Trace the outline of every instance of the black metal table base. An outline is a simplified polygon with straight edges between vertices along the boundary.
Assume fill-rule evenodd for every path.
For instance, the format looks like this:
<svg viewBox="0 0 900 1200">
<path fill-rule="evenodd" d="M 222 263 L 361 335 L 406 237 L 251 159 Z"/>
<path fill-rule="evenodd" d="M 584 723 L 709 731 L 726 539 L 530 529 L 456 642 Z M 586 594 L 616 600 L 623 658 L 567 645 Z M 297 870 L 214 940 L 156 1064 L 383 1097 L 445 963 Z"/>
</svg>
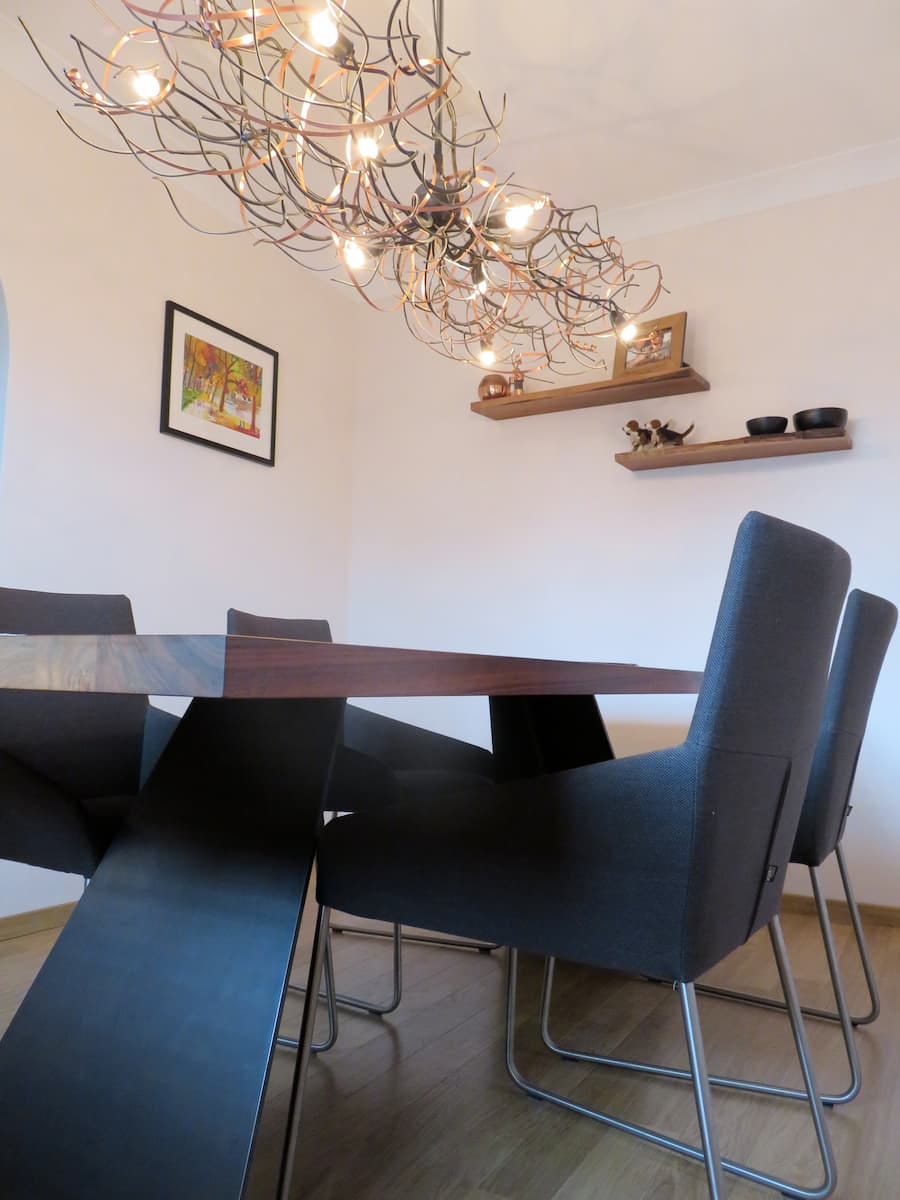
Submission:
<svg viewBox="0 0 900 1200">
<path fill-rule="evenodd" d="M 239 1200 L 243 1192 L 313 856 L 315 839 L 343 702 L 338 700 L 194 700 L 147 787 L 51 952 L 0 1045 L 0 1189 L 5 1200 Z"/>
</svg>

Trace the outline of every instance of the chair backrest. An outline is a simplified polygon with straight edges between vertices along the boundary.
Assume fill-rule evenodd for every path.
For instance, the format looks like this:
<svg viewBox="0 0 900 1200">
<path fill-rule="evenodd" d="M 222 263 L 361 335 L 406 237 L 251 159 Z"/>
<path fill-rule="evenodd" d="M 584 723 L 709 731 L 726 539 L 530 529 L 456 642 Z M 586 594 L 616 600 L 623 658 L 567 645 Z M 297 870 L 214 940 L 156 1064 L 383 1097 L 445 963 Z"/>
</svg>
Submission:
<svg viewBox="0 0 900 1200">
<path fill-rule="evenodd" d="M 874 694 L 884 659 L 897 623 L 898 611 L 895 605 L 885 599 L 856 589 L 849 596 L 828 681 L 823 719 L 792 854 L 792 861 L 817 867 L 834 851 L 843 833 L 858 759 Z"/>
<path fill-rule="evenodd" d="M 687 971 L 703 970 L 703 963 L 717 961 L 777 913 L 820 724 L 834 636 L 849 581 L 850 561 L 846 551 L 821 535 L 755 511 L 744 518 L 738 532 L 707 661 L 704 679 L 685 746 L 695 754 L 694 859 L 687 900 L 686 933 L 694 950 Z"/>
<path fill-rule="evenodd" d="M 0 690 L 0 750 L 30 768 L 75 799 L 133 793 L 138 789 L 145 717 L 149 700 L 144 696 Z M 125 595 L 68 594 L 0 588 L 0 633 L 41 635 L 132 634 L 136 631 L 130 601 Z"/>
<path fill-rule="evenodd" d="M 227 611 L 227 633 L 236 635 L 304 640 L 304 641 L 333 642 L 329 622 L 324 619 L 304 619 L 278 618 L 253 614 L 232 608 Z"/>
</svg>

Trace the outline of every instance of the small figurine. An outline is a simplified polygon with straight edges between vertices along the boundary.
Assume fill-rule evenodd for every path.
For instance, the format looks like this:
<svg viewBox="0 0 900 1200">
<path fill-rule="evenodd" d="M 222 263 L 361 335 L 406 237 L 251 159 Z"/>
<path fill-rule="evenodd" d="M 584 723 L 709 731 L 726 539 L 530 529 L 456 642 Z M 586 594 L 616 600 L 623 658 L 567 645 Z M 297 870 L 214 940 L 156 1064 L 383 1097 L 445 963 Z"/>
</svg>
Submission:
<svg viewBox="0 0 900 1200">
<path fill-rule="evenodd" d="M 646 450 L 650 448 L 651 442 L 651 433 L 649 429 L 641 426 L 637 420 L 632 419 L 626 423 L 623 427 L 631 442 L 631 447 L 633 452 Z"/>
<path fill-rule="evenodd" d="M 685 438 L 692 432 L 694 426 L 693 422 L 683 433 L 669 428 L 669 421 L 663 424 L 658 419 L 649 421 L 650 445 L 654 448 L 660 448 L 670 446 L 682 446 Z"/>
<path fill-rule="evenodd" d="M 512 395 L 522 395 L 524 391 L 525 376 L 521 369 L 521 361 L 520 356 L 516 355 L 513 360 L 513 371 L 510 379 L 509 392 Z"/>
</svg>

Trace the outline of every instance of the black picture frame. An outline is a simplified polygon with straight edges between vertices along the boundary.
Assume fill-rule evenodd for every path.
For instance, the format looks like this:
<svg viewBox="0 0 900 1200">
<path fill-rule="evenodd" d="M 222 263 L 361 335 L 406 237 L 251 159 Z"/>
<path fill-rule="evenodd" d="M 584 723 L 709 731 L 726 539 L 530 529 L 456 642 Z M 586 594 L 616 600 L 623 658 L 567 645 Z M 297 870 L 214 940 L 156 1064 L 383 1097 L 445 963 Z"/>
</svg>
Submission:
<svg viewBox="0 0 900 1200">
<path fill-rule="evenodd" d="M 278 351 L 169 299 L 165 307 L 160 432 L 194 442 L 269 466 L 274 466 L 277 406 Z"/>
</svg>

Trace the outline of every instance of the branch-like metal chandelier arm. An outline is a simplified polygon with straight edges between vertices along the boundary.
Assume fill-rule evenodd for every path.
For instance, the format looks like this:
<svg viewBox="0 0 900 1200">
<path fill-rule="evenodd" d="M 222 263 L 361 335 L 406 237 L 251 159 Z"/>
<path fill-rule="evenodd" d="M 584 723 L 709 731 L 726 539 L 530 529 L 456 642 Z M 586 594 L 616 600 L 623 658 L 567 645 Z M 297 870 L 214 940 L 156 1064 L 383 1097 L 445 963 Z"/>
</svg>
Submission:
<svg viewBox="0 0 900 1200">
<path fill-rule="evenodd" d="M 371 306 L 382 311 L 400 308 L 412 334 L 442 355 L 508 372 L 565 371 L 603 365 L 604 342 L 629 318 L 648 309 L 663 291 L 659 266 L 645 261 L 628 263 L 617 241 L 601 234 L 597 207 L 563 208 L 545 192 L 521 186 L 487 162 L 497 146 L 506 100 L 495 120 L 481 92 L 471 89 L 457 73 L 462 53 L 446 48 L 444 0 L 432 0 L 433 43 L 413 28 L 410 0 L 392 0 L 382 34 L 366 30 L 350 10 L 351 0 L 242 4 L 237 0 L 156 0 L 156 7 L 120 0 L 130 26 L 116 22 L 120 35 L 106 55 L 73 36 L 77 65 L 56 73 L 26 27 L 25 31 L 44 64 L 80 108 L 89 108 L 109 120 L 120 145 L 106 152 L 130 155 L 162 183 L 178 216 L 194 230 L 169 181 L 203 176 L 225 187 L 241 224 L 214 233 L 247 232 L 310 269 L 339 273 Z M 68 128 L 89 145 L 97 145 L 63 118 Z"/>
</svg>

